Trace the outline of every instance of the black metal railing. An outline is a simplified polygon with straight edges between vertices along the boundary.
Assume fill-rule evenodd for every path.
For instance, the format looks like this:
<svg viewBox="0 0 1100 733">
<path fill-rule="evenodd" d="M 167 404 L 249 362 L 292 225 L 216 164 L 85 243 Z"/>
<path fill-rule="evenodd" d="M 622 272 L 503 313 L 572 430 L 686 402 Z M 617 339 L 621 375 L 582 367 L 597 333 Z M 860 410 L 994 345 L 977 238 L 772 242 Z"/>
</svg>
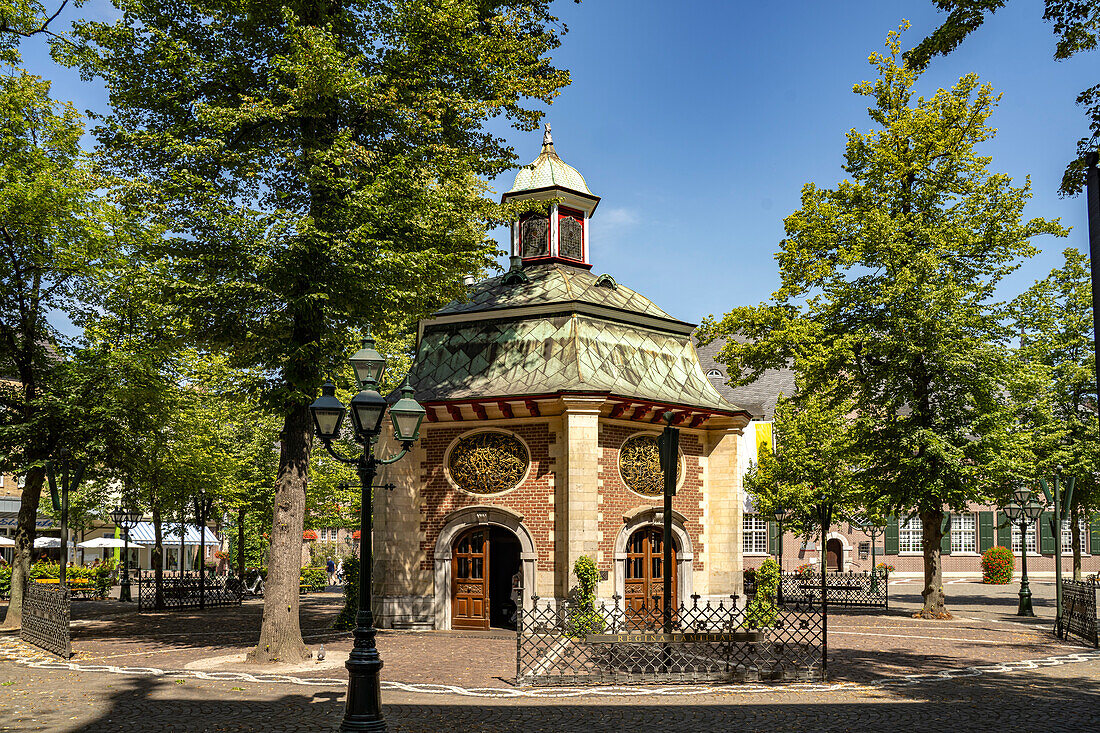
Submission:
<svg viewBox="0 0 1100 733">
<path fill-rule="evenodd" d="M 663 613 L 656 601 L 639 608 L 624 608 L 618 595 L 608 604 L 590 610 L 571 603 L 547 604 L 535 597 L 533 609 L 517 613 L 517 684 L 539 685 L 650 682 L 744 681 L 767 679 L 823 680 L 825 667 L 825 635 L 820 608 L 796 604 L 753 611 L 737 608 L 734 600 L 700 604 L 697 595 L 690 606 L 680 605 L 672 615 L 671 633 L 665 633 Z"/>
<path fill-rule="evenodd" d="M 23 607 L 20 633 L 21 639 L 66 659 L 72 656 L 70 632 L 70 593 L 68 588 L 31 582 L 27 584 L 23 599 Z"/>
<path fill-rule="evenodd" d="M 872 607 L 889 608 L 888 587 L 888 576 L 885 571 L 877 570 L 873 572 L 841 572 L 831 571 L 826 573 L 827 600 L 829 607 Z M 782 573 L 780 579 L 780 587 L 777 591 L 777 601 L 783 604 L 793 603 L 800 604 L 812 603 L 815 598 L 820 603 L 821 591 L 821 575 L 819 571 L 812 574 L 804 573 Z M 755 598 L 756 588 L 755 579 L 751 573 L 745 573 L 744 590 L 747 598 Z"/>
<path fill-rule="evenodd" d="M 1100 638 L 1098 638 L 1097 607 L 1098 584 L 1096 580 L 1075 581 L 1062 579 L 1063 614 L 1061 621 L 1055 631 L 1061 639 L 1068 639 L 1069 635 L 1076 635 L 1100 649 Z"/>
<path fill-rule="evenodd" d="M 241 605 L 244 593 L 244 587 L 229 576 L 222 578 L 195 575 L 179 577 L 164 577 L 160 591 L 160 601 L 158 605 L 158 592 L 154 577 L 147 576 L 143 573 L 137 577 L 138 593 L 138 612 L 158 610 L 180 610 Z"/>
</svg>

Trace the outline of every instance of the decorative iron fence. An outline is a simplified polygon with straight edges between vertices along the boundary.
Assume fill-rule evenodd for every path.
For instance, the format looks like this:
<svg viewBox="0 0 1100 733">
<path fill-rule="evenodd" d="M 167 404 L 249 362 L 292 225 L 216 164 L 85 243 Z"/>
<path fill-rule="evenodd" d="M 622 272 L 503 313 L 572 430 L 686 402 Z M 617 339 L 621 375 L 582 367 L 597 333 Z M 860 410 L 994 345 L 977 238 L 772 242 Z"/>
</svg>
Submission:
<svg viewBox="0 0 1100 733">
<path fill-rule="evenodd" d="M 888 609 L 888 577 L 886 571 L 876 570 L 872 572 L 826 572 L 827 602 L 830 607 L 874 607 Z M 819 571 L 813 574 L 783 573 L 780 578 L 780 587 L 777 594 L 777 601 L 782 604 L 794 604 L 820 603 L 821 589 L 821 576 Z M 750 599 L 755 596 L 755 581 L 751 575 L 746 574 L 744 584 L 745 596 Z"/>
<path fill-rule="evenodd" d="M 1100 649 L 1100 638 L 1098 638 L 1097 611 L 1097 601 L 1098 585 L 1095 580 L 1077 581 L 1062 579 L 1063 615 L 1056 633 L 1061 639 L 1067 639 L 1070 634 L 1077 635 Z"/>
<path fill-rule="evenodd" d="M 23 599 L 23 605 L 20 636 L 22 640 L 67 659 L 72 656 L 70 632 L 70 594 L 67 588 L 31 582 L 27 586 Z"/>
<path fill-rule="evenodd" d="M 620 683 L 625 682 L 675 682 L 825 679 L 825 627 L 820 609 L 794 603 L 762 613 L 748 614 L 731 602 L 699 604 L 695 595 L 691 606 L 680 605 L 672 615 L 671 633 L 665 633 L 662 612 L 656 600 L 642 609 L 624 609 L 616 595 L 611 606 L 586 609 L 573 604 L 541 605 L 536 597 L 533 609 L 517 613 L 517 684 L 535 685 Z"/>
<path fill-rule="evenodd" d="M 197 576 L 169 577 L 162 578 L 161 601 L 159 609 L 157 602 L 157 588 L 154 578 L 139 575 L 137 580 L 138 590 L 138 612 L 157 610 L 179 610 L 241 605 L 244 593 L 242 584 L 207 576 L 203 578 Z M 205 583 L 205 587 L 200 587 L 200 583 Z"/>
</svg>

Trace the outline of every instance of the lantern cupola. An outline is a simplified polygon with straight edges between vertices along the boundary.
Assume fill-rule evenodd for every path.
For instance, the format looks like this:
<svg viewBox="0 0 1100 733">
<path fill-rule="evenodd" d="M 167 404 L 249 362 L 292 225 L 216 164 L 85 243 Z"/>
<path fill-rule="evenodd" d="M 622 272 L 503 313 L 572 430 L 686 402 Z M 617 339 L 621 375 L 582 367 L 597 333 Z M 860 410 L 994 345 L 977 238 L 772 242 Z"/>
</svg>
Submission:
<svg viewBox="0 0 1100 733">
<path fill-rule="evenodd" d="M 589 241 L 589 220 L 601 199 L 590 191 L 583 176 L 559 157 L 554 147 L 549 123 L 545 128 L 541 152 L 533 162 L 518 171 L 512 188 L 502 196 L 502 203 L 513 201 L 537 201 L 546 203 L 535 210 L 524 213 L 518 220 L 511 223 L 511 255 L 522 258 L 524 265 L 555 261 L 585 268 L 591 268 Z"/>
</svg>

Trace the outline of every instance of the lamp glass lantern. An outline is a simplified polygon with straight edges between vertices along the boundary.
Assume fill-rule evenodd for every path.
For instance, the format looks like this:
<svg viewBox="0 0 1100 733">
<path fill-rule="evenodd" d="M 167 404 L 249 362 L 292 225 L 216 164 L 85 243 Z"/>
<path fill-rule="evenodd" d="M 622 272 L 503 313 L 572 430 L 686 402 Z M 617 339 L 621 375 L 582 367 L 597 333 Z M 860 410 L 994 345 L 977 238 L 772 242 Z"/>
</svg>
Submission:
<svg viewBox="0 0 1100 733">
<path fill-rule="evenodd" d="M 1032 491 L 1022 484 L 1016 488 L 1013 494 L 1013 498 L 1016 504 L 1022 506 L 1026 505 L 1031 497 Z"/>
<path fill-rule="evenodd" d="M 347 410 L 343 404 L 335 396 L 335 385 L 329 380 L 322 385 L 322 395 L 310 405 L 310 410 L 318 436 L 330 440 L 338 437 L 342 421 Z"/>
<path fill-rule="evenodd" d="M 1025 505 L 1021 507 L 1022 515 L 1032 522 L 1033 522 L 1041 516 L 1043 510 L 1043 506 L 1033 499 Z"/>
<path fill-rule="evenodd" d="M 387 406 L 386 400 L 376 391 L 371 388 L 358 393 L 351 401 L 351 417 L 357 433 L 361 435 L 374 435 L 379 431 Z"/>
<path fill-rule="evenodd" d="M 391 419 L 394 429 L 395 437 L 403 443 L 418 440 L 420 427 L 427 411 L 413 397 L 413 390 L 407 379 L 402 389 L 402 398 L 390 409 Z"/>
<path fill-rule="evenodd" d="M 1023 510 L 1021 506 L 1014 501 L 1013 501 L 1004 506 L 1004 511 L 1005 513 L 1011 521 L 1018 521 L 1023 515 Z"/>
<path fill-rule="evenodd" d="M 792 511 L 786 507 L 778 506 L 773 510 L 772 515 L 776 522 L 786 522 L 792 516 Z"/>
<path fill-rule="evenodd" d="M 374 347 L 375 343 L 368 330 L 367 334 L 362 340 L 360 349 L 349 360 L 354 370 L 361 389 L 365 389 L 369 386 L 380 384 L 386 365 L 386 360 Z"/>
</svg>

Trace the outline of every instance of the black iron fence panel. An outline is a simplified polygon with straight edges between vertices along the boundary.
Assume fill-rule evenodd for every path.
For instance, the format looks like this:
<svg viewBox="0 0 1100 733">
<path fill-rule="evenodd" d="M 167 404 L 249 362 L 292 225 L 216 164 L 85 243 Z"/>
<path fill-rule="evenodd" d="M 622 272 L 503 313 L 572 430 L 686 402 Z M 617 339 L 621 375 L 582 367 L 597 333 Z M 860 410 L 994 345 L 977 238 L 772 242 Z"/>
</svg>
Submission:
<svg viewBox="0 0 1100 733">
<path fill-rule="evenodd" d="M 827 602 L 830 607 L 877 607 L 888 609 L 888 574 L 881 569 L 873 572 L 826 572 Z M 812 573 L 782 573 L 776 601 L 782 604 L 794 603 L 799 604 L 820 603 L 821 593 L 821 572 Z M 746 572 L 744 587 L 746 597 L 752 599 L 756 593 L 756 585 L 754 576 Z"/>
<path fill-rule="evenodd" d="M 624 608 L 617 595 L 611 605 L 588 609 L 571 603 L 545 604 L 534 598 L 534 607 L 517 614 L 517 685 L 565 685 L 646 682 L 678 682 L 824 679 L 825 632 L 820 609 L 798 604 L 755 611 L 740 609 L 732 602 L 702 603 L 695 596 L 690 606 L 681 605 L 673 611 L 667 632 L 662 611 L 656 600 L 641 607 Z"/>
<path fill-rule="evenodd" d="M 230 578 L 215 578 L 208 576 L 163 577 L 160 593 L 160 601 L 158 605 L 158 592 L 154 577 L 148 577 L 143 574 L 137 577 L 138 593 L 138 612 L 158 610 L 180 610 L 241 605 L 244 593 L 244 587 Z"/>
<path fill-rule="evenodd" d="M 27 586 L 23 599 L 23 605 L 21 625 L 21 639 L 66 659 L 72 656 L 70 632 L 70 593 L 67 588 L 31 582 Z"/>
<path fill-rule="evenodd" d="M 1097 607 L 1098 584 L 1096 580 L 1077 581 L 1062 579 L 1063 614 L 1061 622 L 1055 633 L 1061 638 L 1066 640 L 1070 634 L 1079 636 L 1100 649 L 1100 638 L 1098 638 Z"/>
</svg>

